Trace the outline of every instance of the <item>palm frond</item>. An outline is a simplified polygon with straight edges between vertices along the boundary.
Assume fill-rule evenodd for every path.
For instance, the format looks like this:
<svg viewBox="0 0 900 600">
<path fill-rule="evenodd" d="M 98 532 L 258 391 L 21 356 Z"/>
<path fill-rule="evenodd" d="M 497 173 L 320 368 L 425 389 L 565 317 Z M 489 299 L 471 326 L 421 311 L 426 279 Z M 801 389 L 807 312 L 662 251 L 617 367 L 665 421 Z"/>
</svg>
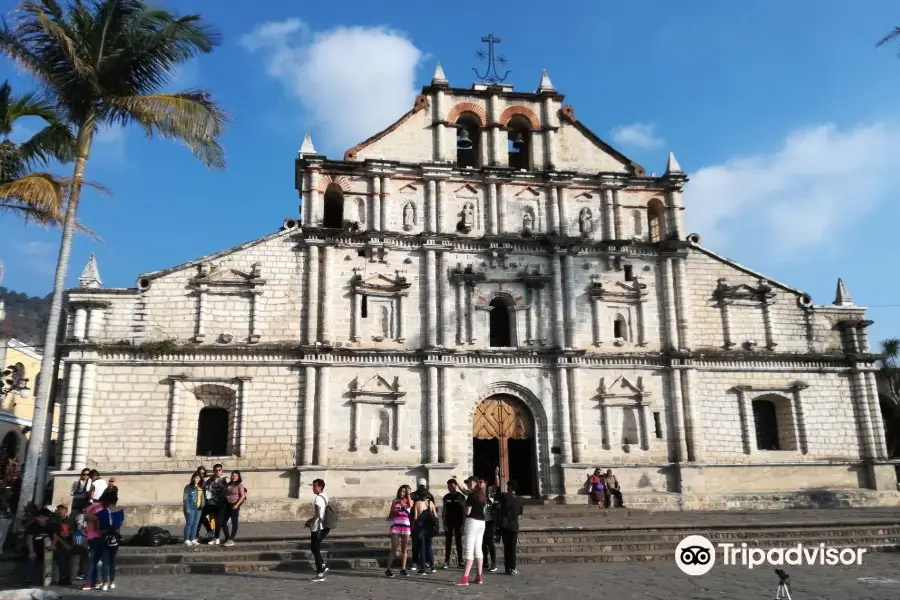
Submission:
<svg viewBox="0 0 900 600">
<path fill-rule="evenodd" d="M 65 219 L 66 202 L 72 182 L 70 178 L 60 178 L 49 173 L 41 172 L 28 174 L 16 180 L 0 183 L 0 209 L 14 212 L 23 217 L 25 221 L 47 226 L 61 227 Z M 97 190 L 101 193 L 108 194 L 109 190 L 103 186 L 92 182 L 85 182 L 81 185 Z M 78 222 L 77 228 L 100 242 L 99 235 Z"/>
<path fill-rule="evenodd" d="M 181 141 L 206 165 L 214 169 L 224 169 L 226 164 L 224 151 L 218 141 L 231 117 L 214 103 L 209 94 L 203 91 L 188 91 L 183 93 L 167 94 L 160 93 L 140 96 L 108 98 L 109 112 L 105 115 L 108 120 L 126 125 L 133 122 L 143 126 L 148 136 L 159 135 L 164 138 Z"/>
<path fill-rule="evenodd" d="M 68 125 L 60 122 L 56 122 L 43 128 L 26 141 L 19 145 L 22 160 L 30 167 L 43 166 L 54 160 L 64 163 L 73 162 L 76 156 L 76 141 L 74 133 Z"/>
<path fill-rule="evenodd" d="M 900 27 L 895 27 L 892 31 L 883 37 L 876 45 L 876 47 L 879 47 L 896 40 L 900 37 Z"/>
</svg>

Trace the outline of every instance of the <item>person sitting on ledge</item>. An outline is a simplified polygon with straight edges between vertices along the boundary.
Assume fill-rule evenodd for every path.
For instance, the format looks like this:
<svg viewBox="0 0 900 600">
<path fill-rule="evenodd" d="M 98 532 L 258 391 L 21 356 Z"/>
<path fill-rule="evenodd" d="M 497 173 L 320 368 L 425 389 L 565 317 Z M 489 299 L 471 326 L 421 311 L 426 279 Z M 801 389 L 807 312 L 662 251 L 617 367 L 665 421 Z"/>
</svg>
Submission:
<svg viewBox="0 0 900 600">
<path fill-rule="evenodd" d="M 611 469 L 607 469 L 605 477 L 605 507 L 609 508 L 611 504 L 615 506 L 611 498 L 614 496 L 618 499 L 620 509 L 625 507 L 623 498 L 619 484 Z"/>
<path fill-rule="evenodd" d="M 602 509 L 607 502 L 604 478 L 601 469 L 597 468 L 591 476 L 590 474 L 588 485 L 588 491 L 591 499 L 597 504 L 598 508 Z"/>
</svg>

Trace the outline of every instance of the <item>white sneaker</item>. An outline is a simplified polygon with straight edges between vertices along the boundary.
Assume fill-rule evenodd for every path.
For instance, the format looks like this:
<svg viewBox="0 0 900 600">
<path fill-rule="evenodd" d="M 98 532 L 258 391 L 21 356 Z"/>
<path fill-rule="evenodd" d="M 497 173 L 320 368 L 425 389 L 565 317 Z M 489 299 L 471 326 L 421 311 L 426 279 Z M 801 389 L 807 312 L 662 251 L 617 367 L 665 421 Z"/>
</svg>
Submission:
<svg viewBox="0 0 900 600">
<path fill-rule="evenodd" d="M 191 541 L 191 545 L 194 546 L 198 546 L 200 543 L 198 539 L 195 539 Z"/>
<path fill-rule="evenodd" d="M 192 540 L 185 540 L 184 543 L 185 546 L 192 546 L 193 544 Z"/>
<path fill-rule="evenodd" d="M 208 541 L 208 545 L 218 545 L 220 544 L 220 540 L 218 539 L 214 539 L 209 542 Z"/>
<path fill-rule="evenodd" d="M 110 584 L 104 583 L 101 588 L 101 591 L 109 591 L 109 585 Z"/>
<path fill-rule="evenodd" d="M 235 544 L 233 540 L 226 540 L 223 545 L 229 547 L 234 546 Z"/>
<path fill-rule="evenodd" d="M 114 582 L 113 582 L 109 584 L 109 589 L 112 590 L 116 589 L 116 586 Z"/>
</svg>

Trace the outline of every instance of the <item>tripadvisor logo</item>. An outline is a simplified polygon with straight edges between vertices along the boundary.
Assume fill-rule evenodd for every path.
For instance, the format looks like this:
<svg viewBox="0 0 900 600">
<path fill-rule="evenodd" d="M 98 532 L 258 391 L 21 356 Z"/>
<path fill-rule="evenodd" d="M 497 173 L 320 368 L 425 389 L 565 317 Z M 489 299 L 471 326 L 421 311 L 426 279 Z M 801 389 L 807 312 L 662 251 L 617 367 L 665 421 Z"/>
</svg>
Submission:
<svg viewBox="0 0 900 600">
<path fill-rule="evenodd" d="M 823 543 L 816 545 L 808 545 L 798 544 L 790 547 L 766 549 L 750 546 L 746 543 L 720 543 L 715 546 L 705 536 L 693 535 L 685 538 L 678 545 L 675 552 L 676 563 L 683 573 L 693 576 L 704 575 L 712 569 L 716 562 L 716 546 L 721 554 L 721 564 L 728 566 L 738 566 L 750 569 L 760 566 L 808 565 L 813 566 L 861 565 L 863 556 L 868 549 L 862 548 L 844 548 L 830 547 Z"/>
</svg>

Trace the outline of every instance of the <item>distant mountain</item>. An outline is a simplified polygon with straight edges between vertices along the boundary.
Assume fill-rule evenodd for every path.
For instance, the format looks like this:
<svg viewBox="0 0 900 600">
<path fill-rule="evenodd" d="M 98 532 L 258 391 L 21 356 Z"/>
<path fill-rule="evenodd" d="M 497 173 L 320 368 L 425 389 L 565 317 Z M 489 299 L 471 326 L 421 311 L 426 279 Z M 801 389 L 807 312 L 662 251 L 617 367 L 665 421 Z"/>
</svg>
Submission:
<svg viewBox="0 0 900 600">
<path fill-rule="evenodd" d="M 43 298 L 16 292 L 0 286 L 0 298 L 5 304 L 5 318 L 0 324 L 0 335 L 19 340 L 37 346 L 43 345 L 50 310 L 51 298 L 49 294 Z"/>
</svg>

